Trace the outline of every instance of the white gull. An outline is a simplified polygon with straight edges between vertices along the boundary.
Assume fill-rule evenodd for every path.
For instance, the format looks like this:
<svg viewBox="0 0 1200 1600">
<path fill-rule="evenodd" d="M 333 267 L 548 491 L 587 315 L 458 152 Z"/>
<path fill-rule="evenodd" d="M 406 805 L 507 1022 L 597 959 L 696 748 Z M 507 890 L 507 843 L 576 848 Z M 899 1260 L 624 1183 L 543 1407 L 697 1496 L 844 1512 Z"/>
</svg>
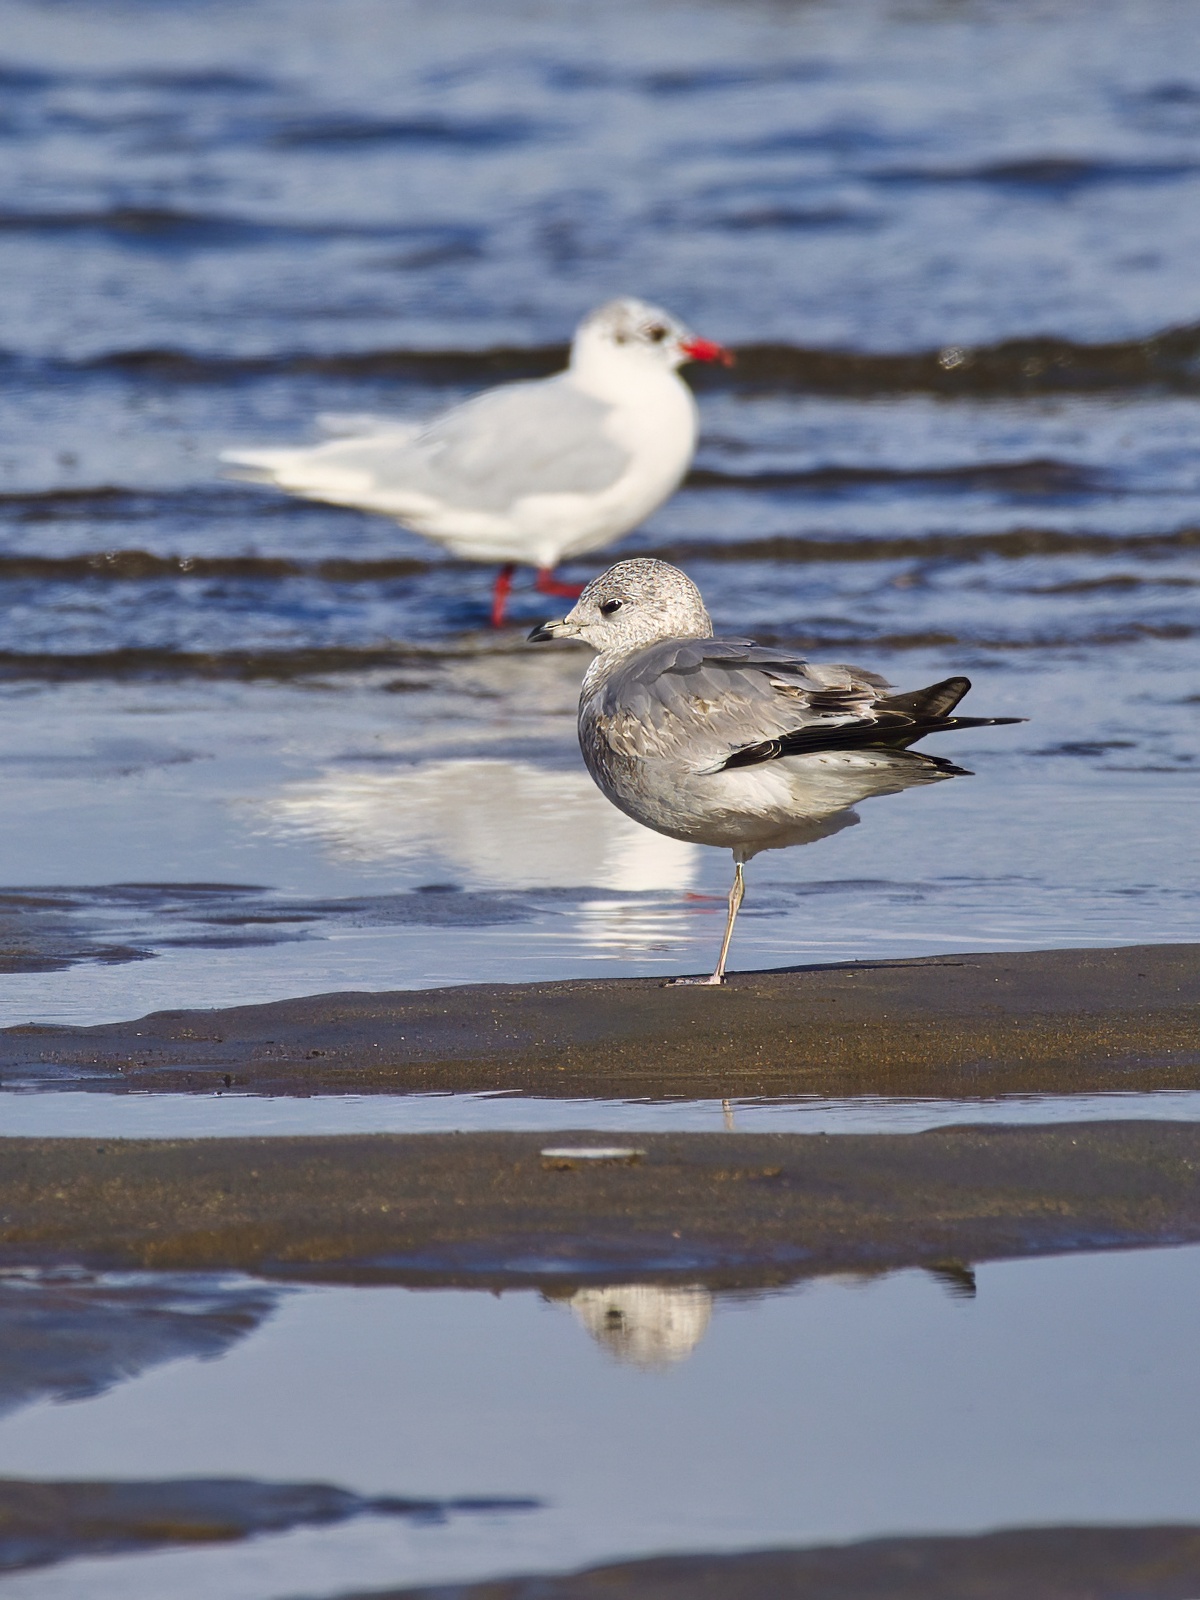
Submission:
<svg viewBox="0 0 1200 1600">
<path fill-rule="evenodd" d="M 559 562 L 607 545 L 636 527 L 679 486 L 694 456 L 698 424 L 696 401 L 676 370 L 686 361 L 731 361 L 723 347 L 695 336 L 664 310 L 624 297 L 591 312 L 575 332 L 568 368 L 549 378 L 507 384 L 484 392 L 422 425 L 371 415 L 328 419 L 326 428 L 346 435 L 310 447 L 226 450 L 220 458 L 240 469 L 240 474 L 306 498 L 386 514 L 465 560 L 502 564 L 493 593 L 492 621 L 501 625 L 516 565 L 537 567 L 539 592 L 575 597 L 580 590 L 556 583 L 552 572 Z"/>
<path fill-rule="evenodd" d="M 587 769 L 607 798 L 631 818 L 672 838 L 732 849 L 736 868 L 717 968 L 709 978 L 674 981 L 721 985 L 736 916 L 744 895 L 744 863 L 762 850 L 814 841 L 858 820 L 849 808 L 865 798 L 963 774 L 963 768 L 907 747 L 930 733 L 1024 720 L 950 716 L 971 685 L 964 676 L 896 696 L 882 677 L 852 666 L 811 664 L 789 652 L 737 639 L 716 639 L 698 588 L 679 569 L 658 560 L 622 561 L 588 584 L 567 617 L 534 628 L 530 640 L 581 639 L 597 652 L 584 677 L 578 712 L 579 741 Z"/>
</svg>

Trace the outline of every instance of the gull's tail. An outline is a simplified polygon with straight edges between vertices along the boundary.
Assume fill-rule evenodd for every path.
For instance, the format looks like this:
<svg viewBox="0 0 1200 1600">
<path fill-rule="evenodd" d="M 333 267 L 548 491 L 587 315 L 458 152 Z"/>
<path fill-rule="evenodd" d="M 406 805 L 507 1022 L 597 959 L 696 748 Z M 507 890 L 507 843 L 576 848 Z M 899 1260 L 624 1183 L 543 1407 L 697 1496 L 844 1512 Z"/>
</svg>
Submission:
<svg viewBox="0 0 1200 1600">
<path fill-rule="evenodd" d="M 334 435 L 316 444 L 305 446 L 225 449 L 219 459 L 233 470 L 228 475 L 241 480 L 271 484 L 287 492 L 328 503 L 347 505 L 399 517 L 419 506 L 420 496 L 407 493 L 404 471 L 397 472 L 397 463 L 421 430 L 417 424 L 370 414 L 328 415 L 319 420 L 327 433 Z"/>
<path fill-rule="evenodd" d="M 882 727 L 876 742 L 892 744 L 904 747 L 931 733 L 978 727 L 1006 725 L 1024 722 L 1026 718 L 956 717 L 949 715 L 971 688 L 970 679 L 957 675 L 924 688 L 899 695 L 888 696 L 876 702 L 876 711 L 881 714 Z M 908 728 L 887 725 L 895 713 L 909 720 Z"/>
<path fill-rule="evenodd" d="M 269 448 L 256 450 L 225 450 L 220 452 L 219 459 L 224 463 L 236 469 L 230 476 L 246 481 L 279 483 L 284 475 L 310 452 L 295 448 Z"/>
</svg>

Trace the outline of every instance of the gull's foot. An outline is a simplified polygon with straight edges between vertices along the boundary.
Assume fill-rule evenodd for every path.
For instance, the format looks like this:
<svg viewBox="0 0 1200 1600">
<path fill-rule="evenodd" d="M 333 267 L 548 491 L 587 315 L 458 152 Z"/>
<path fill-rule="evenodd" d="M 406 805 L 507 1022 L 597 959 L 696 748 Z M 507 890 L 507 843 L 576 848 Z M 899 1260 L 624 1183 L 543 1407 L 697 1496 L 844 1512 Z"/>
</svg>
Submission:
<svg viewBox="0 0 1200 1600">
<path fill-rule="evenodd" d="M 664 986 L 668 987 L 675 986 L 722 986 L 725 982 L 723 975 L 715 973 L 706 977 L 679 977 L 666 980 Z"/>
</svg>

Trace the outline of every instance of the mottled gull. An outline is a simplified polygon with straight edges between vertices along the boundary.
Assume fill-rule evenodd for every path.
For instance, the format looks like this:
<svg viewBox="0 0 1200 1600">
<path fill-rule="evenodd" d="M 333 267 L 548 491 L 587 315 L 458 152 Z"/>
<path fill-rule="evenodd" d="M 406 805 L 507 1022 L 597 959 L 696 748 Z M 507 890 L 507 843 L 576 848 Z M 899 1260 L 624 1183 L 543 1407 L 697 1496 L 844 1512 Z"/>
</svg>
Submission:
<svg viewBox="0 0 1200 1600">
<path fill-rule="evenodd" d="M 738 639 L 716 638 L 697 587 L 678 569 L 658 560 L 622 561 L 588 584 L 567 617 L 534 628 L 530 640 L 581 639 L 597 652 L 584 677 L 578 712 L 579 739 L 585 763 L 595 782 L 614 805 L 639 822 L 673 838 L 732 849 L 736 868 L 717 968 L 709 978 L 674 981 L 721 985 L 736 915 L 744 895 L 744 863 L 761 851 L 816 840 L 857 820 L 850 808 L 865 798 L 962 774 L 962 767 L 907 748 L 929 733 L 1015 722 L 1024 719 L 955 717 L 950 714 L 971 686 L 958 676 L 910 693 L 892 694 L 882 677 L 856 667 L 809 663 L 790 652 Z"/>
<path fill-rule="evenodd" d="M 552 571 L 559 562 L 607 545 L 639 524 L 678 487 L 694 455 L 698 425 L 695 399 L 676 371 L 685 361 L 730 361 L 724 348 L 693 335 L 668 313 L 636 299 L 623 297 L 592 312 L 576 329 L 567 369 L 549 378 L 507 384 L 485 392 L 421 425 L 372 415 L 326 419 L 327 430 L 344 434 L 311 447 L 227 450 L 221 456 L 251 480 L 268 482 L 294 495 L 388 515 L 464 560 L 502 564 L 493 591 L 492 623 L 501 625 L 516 565 L 535 566 L 539 592 L 576 597 L 580 591 L 555 582 Z"/>
</svg>

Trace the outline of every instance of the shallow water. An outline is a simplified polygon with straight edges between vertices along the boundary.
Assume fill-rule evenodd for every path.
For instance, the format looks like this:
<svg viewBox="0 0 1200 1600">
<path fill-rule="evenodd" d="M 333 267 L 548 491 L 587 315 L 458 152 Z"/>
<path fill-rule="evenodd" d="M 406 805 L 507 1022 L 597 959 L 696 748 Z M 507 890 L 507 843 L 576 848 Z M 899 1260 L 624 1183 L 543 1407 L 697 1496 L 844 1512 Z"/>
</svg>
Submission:
<svg viewBox="0 0 1200 1600">
<path fill-rule="evenodd" d="M 377 705 L 395 703 L 362 687 L 306 707 L 294 687 L 257 719 L 238 690 L 196 695 L 138 687 L 129 718 L 88 685 L 86 721 L 64 703 L 41 707 L 39 740 L 62 729 L 53 755 L 29 747 L 34 734 L 16 718 L 5 732 L 18 740 L 0 836 L 21 877 L 0 900 L 4 935 L 4 1016 L 9 1022 L 118 1020 L 164 1007 L 249 1002 L 329 990 L 706 970 L 720 936 L 729 871 L 727 855 L 661 839 L 620 818 L 571 764 L 571 687 L 560 680 L 562 709 L 541 719 L 516 712 L 510 757 L 494 725 L 475 740 L 468 705 L 452 756 L 434 695 L 399 728 L 374 722 Z M 1024 728 L 945 741 L 978 775 L 863 806 L 862 824 L 808 849 L 767 855 L 755 861 L 734 964 L 749 967 L 964 950 L 1151 942 L 1195 937 L 1200 871 L 1187 848 L 1195 801 L 1188 762 L 1196 726 L 1134 692 L 1102 722 L 1074 716 L 1066 745 L 1036 747 Z M 1082 671 L 1067 667 L 1026 683 L 1017 706 L 1055 705 L 1088 688 Z M 524 666 L 504 676 L 523 690 L 533 676 Z M 997 693 L 992 708 L 1010 710 L 1015 700 Z M 557 739 L 528 725 L 558 723 Z"/>
<path fill-rule="evenodd" d="M 812 1543 L 896 1531 L 967 1531 L 1016 1524 L 1195 1521 L 1200 1515 L 1195 1343 L 1200 1307 L 1197 1249 L 984 1264 L 972 1275 L 905 1272 L 878 1279 L 823 1279 L 783 1293 L 714 1296 L 701 1287 L 612 1286 L 561 1295 L 360 1288 L 289 1289 L 245 1319 L 243 1336 L 199 1361 L 165 1344 L 125 1381 L 67 1405 L 41 1400 L 0 1419 L 0 1472 L 32 1477 L 132 1477 L 241 1473 L 274 1480 L 330 1482 L 368 1494 L 435 1496 L 519 1492 L 541 1501 L 539 1509 L 415 1525 L 379 1518 L 261 1538 L 248 1544 L 81 1561 L 0 1581 L 10 1600 L 221 1595 L 229 1600 L 335 1595 L 351 1588 L 565 1567 L 636 1552 Z M 232 1305 L 249 1285 L 225 1279 Z M 90 1292 L 111 1299 L 113 1287 L 99 1280 Z"/>
<path fill-rule="evenodd" d="M 488 383 L 553 370 L 576 318 L 612 293 L 647 294 L 742 353 L 732 373 L 697 372 L 704 438 L 687 486 L 621 548 L 681 561 L 702 586 L 719 627 L 878 668 L 906 687 L 965 670 L 977 684 L 966 710 L 1031 719 L 936 746 L 977 775 L 863 807 L 861 827 L 754 863 L 732 964 L 750 967 L 960 950 L 1195 940 L 1200 919 L 1195 787 L 1200 753 L 1200 45 L 1188 0 L 817 0 L 813 2 L 446 0 L 204 0 L 0 0 L 0 817 L 0 1022 L 101 1020 L 324 991 L 708 969 L 723 919 L 727 858 L 640 831 L 593 791 L 573 743 L 581 654 L 523 645 L 545 604 L 522 587 L 508 632 L 485 628 L 489 578 L 386 523 L 222 480 L 222 447 L 309 438 L 318 412 L 429 413 Z M 527 1494 L 538 1508 L 418 1521 L 368 1516 L 230 1545 L 84 1560 L 0 1579 L 4 1600 L 256 1600 L 570 1566 L 668 1549 L 734 1548 L 1027 1523 L 1200 1520 L 1196 1361 L 1198 1249 L 968 1265 L 738 1296 L 644 1283 L 556 1294 L 295 1286 L 207 1274 L 0 1273 L 0 1477 L 148 1479 L 226 1473 L 425 1498 Z M 487 1095 L 311 1098 L 20 1093 L 3 1090 L 0 1133 L 118 1137 L 468 1129 L 720 1130 L 721 1102 L 570 1102 Z M 1064 1098 L 733 1102 L 742 1131 L 906 1132 L 958 1123 L 1198 1116 L 1195 1093 Z"/>
<path fill-rule="evenodd" d="M 304 1098 L 228 1094 L 128 1093 L 0 1090 L 0 1137 L 150 1139 L 359 1134 L 529 1131 L 710 1132 L 724 1128 L 740 1132 L 906 1134 L 947 1126 L 1126 1120 L 1200 1120 L 1200 1091 L 1075 1095 L 1052 1094 L 956 1100 L 886 1097 L 639 1101 L 540 1098 L 516 1094 L 315 1095 Z"/>
<path fill-rule="evenodd" d="M 945 7 L 874 0 L 787 7 L 664 0 L 654 6 L 347 0 L 335 19 L 317 0 L 46 6 L 5 0 L 0 121 L 0 740 L 8 796 L 0 831 L 0 947 L 2 1019 L 81 1021 L 343 988 L 705 969 L 719 934 L 726 858 L 640 833 L 591 791 L 573 746 L 572 709 L 583 660 L 483 628 L 488 577 L 381 521 L 220 481 L 215 455 L 227 444 L 306 438 L 319 411 L 426 413 L 489 381 L 550 369 L 580 312 L 615 291 L 647 293 L 744 353 L 733 374 L 698 374 L 705 434 L 691 484 L 623 546 L 683 560 L 722 626 L 877 667 L 905 686 L 964 669 L 977 681 L 969 710 L 1031 717 L 1029 725 L 939 742 L 978 776 L 863 807 L 863 827 L 754 864 L 734 965 L 1195 937 L 1200 887 L 1190 821 L 1200 749 L 1200 471 L 1194 446 L 1200 381 L 1200 48 L 1184 0 Z M 526 625 L 544 606 L 524 592 L 514 610 Z"/>
</svg>

